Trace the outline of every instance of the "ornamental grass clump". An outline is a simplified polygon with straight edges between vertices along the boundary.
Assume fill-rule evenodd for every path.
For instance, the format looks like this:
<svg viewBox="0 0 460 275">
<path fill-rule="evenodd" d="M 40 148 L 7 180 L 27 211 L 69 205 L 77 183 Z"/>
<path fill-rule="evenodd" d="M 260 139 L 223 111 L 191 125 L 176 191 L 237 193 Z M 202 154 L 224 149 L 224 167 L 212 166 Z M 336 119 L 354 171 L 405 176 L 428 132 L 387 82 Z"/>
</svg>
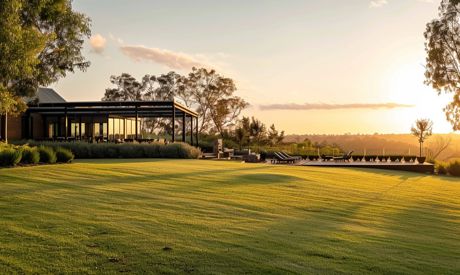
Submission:
<svg viewBox="0 0 460 275">
<path fill-rule="evenodd" d="M 11 166 L 16 166 L 21 160 L 22 156 L 22 152 L 20 149 L 10 148 L 3 148 L 0 152 L 0 166 L 6 167 Z"/>
<path fill-rule="evenodd" d="M 22 154 L 21 163 L 26 164 L 36 164 L 40 162 L 40 154 L 37 149 L 36 147 L 32 148 L 26 145 L 22 147 Z"/>
<path fill-rule="evenodd" d="M 60 147 L 55 148 L 55 152 L 58 164 L 59 163 L 71 163 L 74 158 L 74 154 L 68 149 Z"/>
<path fill-rule="evenodd" d="M 40 155 L 40 162 L 43 163 L 52 164 L 56 163 L 57 159 L 57 158 L 56 154 L 52 148 L 43 146 L 39 146 L 38 149 L 38 151 Z"/>
</svg>

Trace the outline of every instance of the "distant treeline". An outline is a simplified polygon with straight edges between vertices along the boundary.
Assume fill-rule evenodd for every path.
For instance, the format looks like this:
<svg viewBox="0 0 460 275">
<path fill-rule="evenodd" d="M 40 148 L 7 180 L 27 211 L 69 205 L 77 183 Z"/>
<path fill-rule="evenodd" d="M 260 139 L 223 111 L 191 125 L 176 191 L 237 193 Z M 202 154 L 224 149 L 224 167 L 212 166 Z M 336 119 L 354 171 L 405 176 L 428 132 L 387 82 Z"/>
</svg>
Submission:
<svg viewBox="0 0 460 275">
<path fill-rule="evenodd" d="M 287 135 L 282 142 L 287 143 L 300 143 L 308 140 L 313 144 L 333 144 L 338 146 L 344 151 L 349 151 L 353 150 L 356 154 L 379 155 L 412 155 L 417 153 L 419 144 L 416 138 L 409 134 L 385 134 L 363 135 L 357 135 L 348 134 L 344 135 Z M 451 159 L 460 158 L 460 134 L 435 134 L 428 139 L 423 149 L 427 155 L 436 155 L 441 149 L 445 148 L 441 153 L 436 156 L 436 159 L 445 161 Z"/>
</svg>

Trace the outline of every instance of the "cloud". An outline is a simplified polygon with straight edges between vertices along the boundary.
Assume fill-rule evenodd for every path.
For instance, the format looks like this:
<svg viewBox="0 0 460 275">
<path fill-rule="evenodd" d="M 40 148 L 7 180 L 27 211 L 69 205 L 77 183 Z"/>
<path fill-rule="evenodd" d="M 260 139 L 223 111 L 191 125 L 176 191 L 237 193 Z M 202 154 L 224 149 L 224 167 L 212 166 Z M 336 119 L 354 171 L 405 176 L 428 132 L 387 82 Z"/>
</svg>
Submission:
<svg viewBox="0 0 460 275">
<path fill-rule="evenodd" d="M 210 66 L 195 56 L 179 52 L 176 52 L 164 49 L 154 48 L 150 48 L 143 46 L 127 46 L 123 45 L 119 47 L 123 54 L 138 62 L 143 61 L 153 62 L 159 64 L 166 66 L 172 69 L 179 69 L 188 70 L 194 67 L 210 67 Z"/>
<path fill-rule="evenodd" d="M 348 109 L 386 109 L 403 108 L 407 108 L 414 107 L 414 105 L 403 104 L 395 103 L 361 103 L 339 104 L 312 103 L 299 104 L 291 103 L 286 104 L 277 104 L 259 105 L 260 110 L 325 110 Z"/>
<path fill-rule="evenodd" d="M 102 35 L 98 34 L 96 34 L 90 38 L 90 44 L 93 52 L 97 53 L 98 54 L 102 54 L 105 49 L 107 40 Z"/>
<path fill-rule="evenodd" d="M 370 3 L 370 8 L 379 8 L 389 3 L 388 2 L 387 0 L 372 0 Z"/>
</svg>

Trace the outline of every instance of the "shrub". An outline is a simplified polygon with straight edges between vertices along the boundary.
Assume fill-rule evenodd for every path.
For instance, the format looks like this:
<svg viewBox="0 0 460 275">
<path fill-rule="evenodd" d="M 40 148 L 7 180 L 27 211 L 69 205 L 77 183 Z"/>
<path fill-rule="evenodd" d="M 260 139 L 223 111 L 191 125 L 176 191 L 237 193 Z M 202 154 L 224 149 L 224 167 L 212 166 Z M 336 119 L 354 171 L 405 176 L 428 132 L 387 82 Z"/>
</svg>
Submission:
<svg viewBox="0 0 460 275">
<path fill-rule="evenodd" d="M 435 167 L 435 169 L 438 175 L 446 175 L 448 173 L 447 168 L 447 164 L 443 162 L 436 162 Z"/>
<path fill-rule="evenodd" d="M 36 148 L 32 148 L 27 146 L 23 146 L 22 154 L 21 163 L 28 164 L 35 164 L 39 163 L 40 159 L 40 155 Z"/>
<path fill-rule="evenodd" d="M 0 151 L 0 166 L 16 166 L 21 160 L 22 154 L 22 150 L 10 148 L 5 148 Z"/>
<path fill-rule="evenodd" d="M 460 177 L 460 161 L 453 161 L 448 165 L 447 169 L 448 173 L 453 176 Z"/>
<path fill-rule="evenodd" d="M 40 162 L 44 163 L 48 163 L 51 164 L 56 163 L 57 159 L 57 158 L 56 154 L 52 148 L 43 146 L 39 146 L 38 149 L 38 150 L 40 157 Z"/>
<path fill-rule="evenodd" d="M 68 149 L 60 147 L 56 147 L 55 151 L 57 162 L 62 163 L 67 163 L 71 162 L 74 158 L 74 154 Z"/>
</svg>

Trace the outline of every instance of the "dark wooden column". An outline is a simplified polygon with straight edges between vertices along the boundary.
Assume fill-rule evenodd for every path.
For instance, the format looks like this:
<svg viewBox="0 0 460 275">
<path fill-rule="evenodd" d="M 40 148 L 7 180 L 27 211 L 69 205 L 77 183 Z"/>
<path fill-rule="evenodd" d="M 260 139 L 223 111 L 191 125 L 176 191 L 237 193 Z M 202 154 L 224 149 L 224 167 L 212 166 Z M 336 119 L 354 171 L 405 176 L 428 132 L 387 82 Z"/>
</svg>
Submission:
<svg viewBox="0 0 460 275">
<path fill-rule="evenodd" d="M 198 127 L 199 124 L 198 117 L 196 117 L 196 129 L 195 133 L 196 137 L 195 140 L 197 148 L 199 144 L 199 131 L 198 133 L 199 129 L 199 125 Z"/>
<path fill-rule="evenodd" d="M 186 143 L 186 114 L 187 113 L 183 112 L 182 119 L 182 142 Z"/>
<path fill-rule="evenodd" d="M 82 139 L 82 117 L 80 114 L 79 119 L 79 124 L 78 129 L 79 127 L 79 134 L 78 132 L 80 142 Z"/>
<path fill-rule="evenodd" d="M 138 138 L 138 117 L 139 119 L 138 114 L 138 107 L 136 103 L 135 110 L 135 139 L 137 142 Z"/>
<path fill-rule="evenodd" d="M 175 142 L 175 118 L 176 120 L 175 112 L 175 110 L 176 112 L 175 107 L 173 102 L 172 113 L 172 142 Z"/>
<path fill-rule="evenodd" d="M 49 135 L 49 128 L 47 118 L 48 117 L 44 115 L 42 116 L 43 120 L 43 138 L 50 138 Z"/>
<path fill-rule="evenodd" d="M 193 139 L 194 132 L 193 123 L 194 117 L 192 116 L 190 116 L 190 131 L 191 129 L 190 136 L 190 143 L 193 147 L 194 143 L 194 137 Z"/>
</svg>

